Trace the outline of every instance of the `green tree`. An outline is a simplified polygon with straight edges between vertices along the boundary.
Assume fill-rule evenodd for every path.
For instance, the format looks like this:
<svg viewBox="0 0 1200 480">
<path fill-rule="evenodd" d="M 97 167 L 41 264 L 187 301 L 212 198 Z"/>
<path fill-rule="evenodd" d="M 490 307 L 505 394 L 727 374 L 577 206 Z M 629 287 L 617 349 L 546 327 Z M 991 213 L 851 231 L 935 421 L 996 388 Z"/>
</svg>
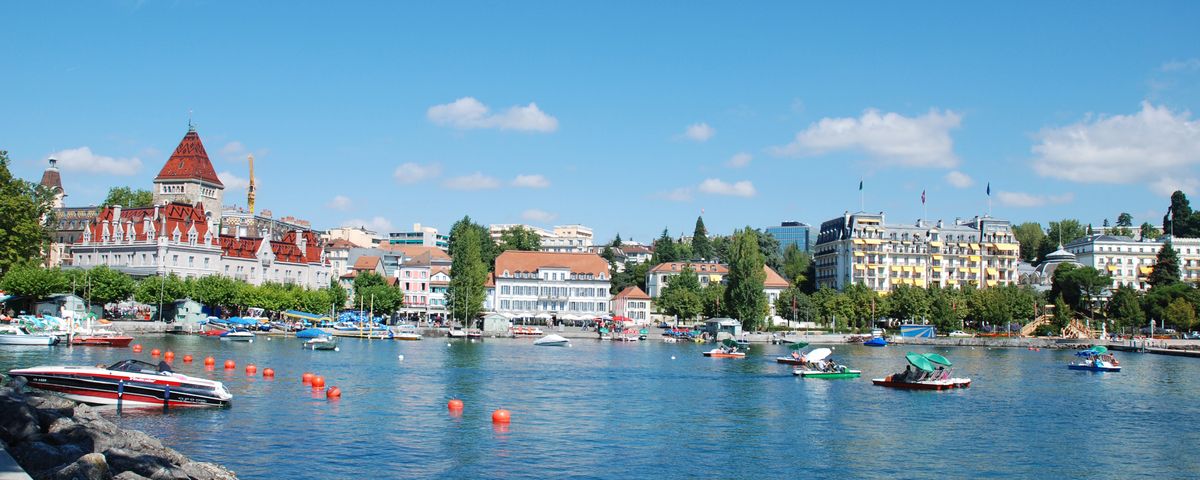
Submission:
<svg viewBox="0 0 1200 480">
<path fill-rule="evenodd" d="M 1094 302 L 1102 293 L 1104 289 L 1112 284 L 1112 279 L 1095 268 L 1088 266 L 1078 266 L 1068 263 L 1057 266 L 1052 281 L 1051 296 L 1062 295 L 1067 303 L 1074 309 L 1078 311 L 1092 311 L 1095 307 Z"/>
<path fill-rule="evenodd" d="M 808 254 L 800 250 L 796 244 L 793 243 L 788 245 L 784 252 L 782 270 L 779 272 L 789 281 L 791 285 L 803 288 L 809 281 L 808 273 L 810 268 L 811 258 Z"/>
<path fill-rule="evenodd" d="M 1196 315 L 1195 308 L 1192 303 L 1183 298 L 1177 298 L 1168 305 L 1165 311 L 1164 316 L 1166 322 L 1181 331 L 1190 331 L 1196 323 Z"/>
<path fill-rule="evenodd" d="M 1122 286 L 1115 290 L 1107 305 L 1107 314 L 1110 319 L 1116 323 L 1117 327 L 1124 329 L 1127 328 L 1134 329 L 1138 328 L 1145 323 L 1145 316 L 1141 306 L 1137 291 L 1130 287 Z"/>
<path fill-rule="evenodd" d="M 812 297 L 802 292 L 799 288 L 792 286 L 782 292 L 776 300 L 775 305 L 775 309 L 777 313 L 788 321 L 805 322 L 814 322 L 818 320 L 819 316 L 819 310 Z"/>
<path fill-rule="evenodd" d="M 468 230 L 474 231 L 476 235 L 470 236 L 478 248 L 480 258 L 489 272 L 494 268 L 495 258 L 500 254 L 500 248 L 492 238 L 487 227 L 474 223 L 469 216 L 464 216 L 451 227 L 448 245 L 448 253 L 452 258 L 458 254 L 464 245 L 460 240 L 464 237 L 464 233 Z"/>
<path fill-rule="evenodd" d="M 931 312 L 932 300 L 927 289 L 904 285 L 900 285 L 891 292 L 888 299 L 889 312 L 892 317 L 905 322 L 922 323 L 928 318 Z"/>
<path fill-rule="evenodd" d="M 167 303 L 192 297 L 191 288 L 193 286 L 173 273 L 165 276 L 154 276 L 143 278 L 136 283 L 133 295 L 134 300 L 147 305 L 157 305 L 161 297 L 162 302 Z"/>
<path fill-rule="evenodd" d="M 728 253 L 730 245 L 730 237 L 726 236 L 718 235 L 709 238 L 714 262 L 715 261 L 723 261 L 728 258 Z"/>
<path fill-rule="evenodd" d="M 485 243 L 478 236 L 482 233 L 477 229 L 464 229 L 461 235 L 458 253 L 452 257 L 451 277 L 448 293 L 448 307 L 453 318 L 463 319 L 468 323 L 474 320 L 482 310 L 486 294 L 485 286 L 488 276 L 488 267 L 484 263 L 482 248 Z"/>
<path fill-rule="evenodd" d="M 1152 287 L 1164 286 L 1180 282 L 1180 270 L 1178 256 L 1170 241 L 1166 241 L 1157 254 L 1155 263 L 1152 271 L 1147 280 Z"/>
<path fill-rule="evenodd" d="M 541 237 L 535 232 L 520 225 L 517 225 L 502 232 L 500 242 L 500 251 L 512 250 L 525 251 L 539 251 L 541 248 Z"/>
<path fill-rule="evenodd" d="M 1116 227 L 1133 227 L 1133 218 L 1131 214 L 1123 212 L 1118 215 L 1116 223 Z"/>
<path fill-rule="evenodd" d="M 725 278 L 726 284 L 725 297 L 726 311 L 742 322 L 744 329 L 753 330 L 760 328 L 769 308 L 767 296 L 763 290 L 766 277 L 764 266 L 764 257 L 760 248 L 759 234 L 754 229 L 748 227 L 734 234 L 729 254 L 729 272 Z M 778 242 L 774 242 L 777 250 Z"/>
<path fill-rule="evenodd" d="M 387 285 L 386 279 L 378 273 L 369 271 L 365 271 L 358 274 L 353 281 L 354 288 L 356 292 L 360 289 L 375 286 Z"/>
<path fill-rule="evenodd" d="M 662 311 L 681 320 L 691 320 L 704 312 L 704 303 L 698 277 L 695 271 L 688 264 L 677 274 L 667 277 L 667 284 L 660 295 L 657 303 Z"/>
<path fill-rule="evenodd" d="M 88 286 L 84 292 L 84 299 L 93 304 L 103 305 L 128 299 L 134 292 L 136 285 L 130 276 L 120 271 L 103 266 L 97 266 L 87 270 L 86 278 Z"/>
<path fill-rule="evenodd" d="M 942 288 L 934 287 L 929 290 L 930 303 L 929 314 L 929 319 L 939 332 L 950 332 L 959 329 L 961 319 L 956 315 L 954 302 L 955 298 L 955 292 L 950 288 Z"/>
<path fill-rule="evenodd" d="M 763 231 L 755 230 L 755 237 L 757 242 L 765 264 L 777 272 L 781 270 L 783 265 L 783 250 L 779 241 L 773 234 Z"/>
<path fill-rule="evenodd" d="M 1078 220 L 1072 219 L 1064 219 L 1059 221 L 1049 223 L 1049 231 L 1042 241 L 1038 251 L 1038 258 L 1043 259 L 1048 254 L 1058 249 L 1059 246 L 1068 244 L 1073 241 L 1086 236 L 1087 234 L 1086 228 Z"/>
<path fill-rule="evenodd" d="M 53 220 L 52 202 L 54 198 L 54 192 L 46 187 L 13 177 L 9 169 L 9 159 L 6 151 L 0 149 L 0 273 L 6 272 L 15 265 L 39 259 L 49 246 L 50 239 L 49 235 L 50 225 Z"/>
<path fill-rule="evenodd" d="M 1134 235 L 1132 225 L 1133 217 L 1128 213 L 1123 212 L 1118 215 L 1116 223 L 1108 232 L 1110 235 L 1130 237 Z"/>
<path fill-rule="evenodd" d="M 3 277 L 0 281 L 0 289 L 10 294 L 25 297 L 36 300 L 57 293 L 69 292 L 71 287 L 64 272 L 58 268 L 48 269 L 32 263 L 23 263 L 12 266 L 6 270 Z"/>
<path fill-rule="evenodd" d="M 1012 228 L 1014 236 L 1020 244 L 1020 256 L 1022 260 L 1032 263 L 1037 261 L 1038 256 L 1038 252 L 1046 235 L 1041 225 L 1035 222 L 1026 222 L 1015 226 Z"/>
<path fill-rule="evenodd" d="M 1051 323 L 1056 332 L 1061 332 L 1070 322 L 1072 312 L 1062 295 L 1057 295 L 1054 305 L 1054 309 Z"/>
<path fill-rule="evenodd" d="M 376 315 L 393 313 L 403 306 L 403 292 L 394 286 L 386 285 L 371 285 L 355 291 L 356 297 L 360 298 L 364 309 L 369 308 Z M 473 318 L 472 315 L 466 318 Z"/>
<path fill-rule="evenodd" d="M 699 215 L 696 221 L 691 245 L 692 247 L 693 258 L 704 260 L 711 260 L 713 256 L 712 247 L 707 235 L 707 231 L 702 218 Z"/>
<path fill-rule="evenodd" d="M 1191 209 L 1190 204 L 1185 194 L 1181 191 L 1176 190 L 1172 195 L 1169 216 L 1169 220 L 1162 230 L 1166 233 L 1169 233 L 1176 237 L 1185 238 L 1190 238 L 1200 236 L 1200 217 Z"/>
<path fill-rule="evenodd" d="M 153 195 L 151 191 L 142 189 L 133 189 L 126 186 L 124 187 L 114 187 L 110 188 L 102 206 L 121 206 L 125 208 L 134 208 L 149 207 L 153 206 Z"/>
<path fill-rule="evenodd" d="M 654 251 L 652 261 L 654 265 L 665 263 L 681 261 L 677 254 L 676 245 L 675 241 L 670 236 L 668 231 L 665 227 L 662 233 L 653 243 L 653 247 Z"/>
<path fill-rule="evenodd" d="M 209 275 L 196 280 L 193 287 L 193 299 L 200 303 L 210 307 L 220 307 L 233 306 L 239 304 L 239 295 L 242 285 L 247 285 L 231 278 L 218 275 Z M 267 306 L 248 303 L 243 304 L 248 307 L 255 306 L 262 308 L 267 308 Z"/>
<path fill-rule="evenodd" d="M 703 304 L 703 315 L 708 318 L 712 318 L 725 316 L 724 303 L 725 286 L 718 282 L 711 282 L 700 290 Z"/>
<path fill-rule="evenodd" d="M 343 308 L 348 300 L 348 295 L 345 289 L 340 285 L 336 279 L 330 280 L 330 284 L 326 289 L 330 305 L 337 309 Z M 313 311 L 310 313 L 321 313 L 325 311 L 324 309 L 317 311 Z"/>
<path fill-rule="evenodd" d="M 1193 305 L 1200 305 L 1200 292 L 1187 283 L 1177 282 L 1153 287 L 1146 292 L 1142 299 L 1143 308 L 1147 319 L 1152 320 L 1160 320 L 1166 318 L 1166 310 L 1173 301 L 1179 298 L 1183 298 Z"/>
<path fill-rule="evenodd" d="M 1140 236 L 1144 239 L 1157 239 L 1161 236 L 1161 232 L 1159 229 L 1148 222 L 1144 222 L 1140 228 Z"/>
</svg>

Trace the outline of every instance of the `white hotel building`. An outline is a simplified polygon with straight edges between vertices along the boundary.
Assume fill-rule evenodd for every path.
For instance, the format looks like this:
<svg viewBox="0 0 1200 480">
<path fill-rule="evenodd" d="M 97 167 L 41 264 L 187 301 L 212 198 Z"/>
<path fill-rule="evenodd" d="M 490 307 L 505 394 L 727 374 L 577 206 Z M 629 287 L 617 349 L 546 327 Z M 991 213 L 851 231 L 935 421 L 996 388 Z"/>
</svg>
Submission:
<svg viewBox="0 0 1200 480">
<path fill-rule="evenodd" d="M 598 255 L 587 253 L 558 253 L 517 251 L 509 250 L 496 257 L 494 273 L 487 283 L 485 309 L 513 318 L 533 318 L 567 320 L 579 320 L 596 318 L 608 314 L 611 282 L 607 261 Z"/>
<path fill-rule="evenodd" d="M 1068 243 L 1062 248 L 1076 255 L 1077 262 L 1085 266 L 1090 266 L 1112 277 L 1113 287 L 1126 286 L 1145 291 L 1149 288 L 1147 281 L 1156 261 L 1157 254 L 1162 248 L 1165 238 L 1136 240 L 1129 237 L 1106 235 L 1092 235 Z M 1200 282 L 1200 238 L 1176 238 L 1171 239 L 1172 244 L 1177 253 L 1180 263 L 1181 280 L 1192 283 Z"/>
<path fill-rule="evenodd" d="M 555 226 L 552 231 L 530 225 L 516 224 L 491 224 L 489 228 L 489 234 L 494 241 L 499 242 L 504 231 L 517 227 L 522 227 L 535 233 L 540 237 L 541 245 L 541 251 L 545 252 L 566 253 L 586 253 L 593 245 L 594 237 L 593 230 L 589 227 L 576 224 Z"/>
</svg>

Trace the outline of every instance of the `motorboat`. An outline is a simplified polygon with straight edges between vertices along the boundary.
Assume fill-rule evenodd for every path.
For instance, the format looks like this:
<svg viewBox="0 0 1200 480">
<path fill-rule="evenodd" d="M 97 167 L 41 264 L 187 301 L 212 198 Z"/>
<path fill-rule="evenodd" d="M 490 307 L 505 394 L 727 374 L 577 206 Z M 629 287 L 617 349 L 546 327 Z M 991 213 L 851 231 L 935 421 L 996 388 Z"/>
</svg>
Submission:
<svg viewBox="0 0 1200 480">
<path fill-rule="evenodd" d="M 391 331 L 384 329 L 386 330 L 333 330 L 332 335 L 336 337 L 370 339 L 392 339 L 394 336 Z"/>
<path fill-rule="evenodd" d="M 30 387 L 59 393 L 69 399 L 93 405 L 115 405 L 119 403 L 128 406 L 228 406 L 233 398 L 221 382 L 187 376 L 173 372 L 167 362 L 161 362 L 157 365 L 131 359 L 118 362 L 108 367 L 50 366 L 10 370 L 9 376 L 25 379 Z"/>
<path fill-rule="evenodd" d="M 537 346 L 568 346 L 570 342 L 567 338 L 554 334 L 550 334 L 538 339 L 533 344 Z"/>
<path fill-rule="evenodd" d="M 483 339 L 483 331 L 476 329 L 468 329 L 467 332 L 467 337 L 470 339 Z"/>
<path fill-rule="evenodd" d="M 467 332 L 462 329 L 452 328 L 448 330 L 447 335 L 450 338 L 457 338 L 455 339 L 467 338 Z"/>
<path fill-rule="evenodd" d="M 863 346 L 874 347 L 883 347 L 888 345 L 888 342 L 881 336 L 875 336 L 863 342 Z"/>
<path fill-rule="evenodd" d="M 98 346 L 121 347 L 127 347 L 133 341 L 133 337 L 124 335 L 117 335 L 102 334 L 98 335 L 75 335 L 71 337 L 70 345 L 85 346 Z"/>
<path fill-rule="evenodd" d="M 1095 346 L 1090 349 L 1076 352 L 1076 356 L 1082 357 L 1080 360 L 1069 363 L 1068 368 L 1072 370 L 1080 370 L 1100 372 L 1121 372 L 1120 362 L 1108 351 L 1106 346 Z"/>
<path fill-rule="evenodd" d="M 296 338 L 303 339 L 312 339 L 320 337 L 329 336 L 329 334 L 323 330 L 318 328 L 308 328 L 299 331 L 295 333 Z"/>
<path fill-rule="evenodd" d="M 845 378 L 856 378 L 861 375 L 861 371 L 852 369 L 834 362 L 829 358 L 833 351 L 828 348 L 818 348 L 801 357 L 802 363 L 792 370 L 793 375 L 808 378 L 836 379 Z"/>
<path fill-rule="evenodd" d="M 244 341 L 253 342 L 255 335 L 254 333 L 243 329 L 232 329 L 220 335 L 220 340 L 239 341 Z"/>
<path fill-rule="evenodd" d="M 726 339 L 722 341 L 722 346 L 709 351 L 703 352 L 704 357 L 721 358 L 744 358 L 746 354 L 740 351 L 737 342 L 731 339 Z"/>
<path fill-rule="evenodd" d="M 535 327 L 522 327 L 518 326 L 512 328 L 512 332 L 514 336 L 540 336 L 545 333 L 539 328 Z"/>
<path fill-rule="evenodd" d="M 952 366 L 951 362 L 941 355 L 932 353 L 924 354 L 908 352 L 905 356 L 910 365 L 904 372 L 893 374 L 883 378 L 871 379 L 874 385 L 893 388 L 923 390 L 941 390 L 961 388 L 968 388 L 971 382 L 971 378 L 959 378 L 951 376 L 951 371 L 944 368 Z M 915 371 L 910 367 L 916 367 Z"/>
<path fill-rule="evenodd" d="M 58 336 L 46 334 L 32 334 L 22 326 L 7 324 L 0 324 L 0 345 L 21 345 L 48 346 L 58 344 L 60 340 Z"/>
<path fill-rule="evenodd" d="M 337 351 L 339 350 L 336 339 L 329 336 L 322 336 L 318 337 L 312 338 L 303 343 L 302 348 L 310 350 L 328 350 Z"/>
</svg>

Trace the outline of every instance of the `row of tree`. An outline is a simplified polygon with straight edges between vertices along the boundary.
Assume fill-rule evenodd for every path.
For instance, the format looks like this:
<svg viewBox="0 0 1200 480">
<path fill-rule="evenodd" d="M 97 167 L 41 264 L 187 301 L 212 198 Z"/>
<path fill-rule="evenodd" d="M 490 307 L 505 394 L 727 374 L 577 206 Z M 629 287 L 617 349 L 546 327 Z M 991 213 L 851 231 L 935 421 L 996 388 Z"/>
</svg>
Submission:
<svg viewBox="0 0 1200 480">
<path fill-rule="evenodd" d="M 668 278 L 667 283 L 656 303 L 658 310 L 683 320 L 691 320 L 700 316 L 713 317 L 726 316 L 740 320 L 747 330 L 757 330 L 767 327 L 765 320 L 771 309 L 763 287 L 767 276 L 764 271 L 765 259 L 760 249 L 759 234 L 755 229 L 747 227 L 735 232 L 730 238 L 726 256 L 730 272 L 724 277 L 724 284 L 714 281 L 703 287 L 696 272 L 688 265 L 679 273 Z"/>
</svg>

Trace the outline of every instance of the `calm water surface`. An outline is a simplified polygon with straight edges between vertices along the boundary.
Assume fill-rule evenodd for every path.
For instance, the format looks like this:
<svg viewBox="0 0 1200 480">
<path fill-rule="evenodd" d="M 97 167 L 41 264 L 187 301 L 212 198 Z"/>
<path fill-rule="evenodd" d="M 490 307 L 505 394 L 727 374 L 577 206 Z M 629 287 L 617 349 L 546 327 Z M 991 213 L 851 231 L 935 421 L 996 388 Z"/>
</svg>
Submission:
<svg viewBox="0 0 1200 480">
<path fill-rule="evenodd" d="M 649 341 L 629 344 L 576 340 L 571 348 L 532 347 L 531 340 L 490 339 L 476 343 L 430 339 L 417 342 L 341 340 L 341 352 L 306 352 L 297 339 L 259 339 L 250 344 L 184 336 L 138 337 L 145 351 L 78 347 L 10 348 L 0 351 L 0 367 L 110 363 L 130 356 L 149 360 L 152 347 L 177 352 L 176 369 L 190 375 L 223 380 L 235 396 L 232 408 L 136 412 L 113 418 L 124 427 L 146 431 L 194 459 L 225 464 L 243 478 L 683 478 L 885 477 L 896 478 L 1000 477 L 1079 478 L 1200 477 L 1200 459 L 1193 448 L 1200 440 L 1200 359 L 1119 353 L 1124 371 L 1113 375 L 1066 370 L 1071 352 L 972 348 L 935 348 L 956 363 L 956 375 L 973 378 L 971 389 L 946 392 L 909 392 L 873 386 L 868 379 L 903 369 L 903 347 L 836 346 L 835 357 L 865 373 L 855 380 L 802 380 L 773 359 L 787 352 L 784 346 L 755 346 L 745 360 L 703 358 L 700 352 L 712 346 Z M 345 392 L 341 401 L 329 402 L 299 382 L 304 370 L 318 373 Z M 275 380 L 246 376 L 242 368 L 247 362 L 276 369 Z M 492 410 L 503 407 L 512 411 L 512 426 L 499 430 L 489 421 Z M 450 416 L 444 404 L 455 396 L 467 405 L 461 417 Z M 200 360 L 210 354 L 218 360 L 216 371 L 205 371 Z M 236 360 L 239 368 L 228 372 L 219 367 L 226 358 Z M 182 364 L 183 354 L 196 356 L 196 364 Z"/>
</svg>

